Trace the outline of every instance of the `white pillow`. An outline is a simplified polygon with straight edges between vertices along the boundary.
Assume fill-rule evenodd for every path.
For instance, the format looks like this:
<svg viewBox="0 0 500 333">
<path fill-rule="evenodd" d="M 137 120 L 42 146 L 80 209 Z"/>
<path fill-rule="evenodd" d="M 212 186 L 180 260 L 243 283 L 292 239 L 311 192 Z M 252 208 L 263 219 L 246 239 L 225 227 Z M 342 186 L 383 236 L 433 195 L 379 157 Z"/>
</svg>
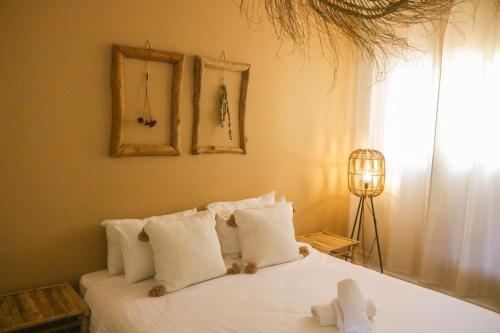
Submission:
<svg viewBox="0 0 500 333">
<path fill-rule="evenodd" d="M 117 226 L 122 223 L 127 222 L 134 222 L 138 223 L 142 220 L 134 219 L 123 219 L 119 220 L 106 220 L 101 223 L 101 226 L 105 227 L 106 232 L 107 246 L 107 269 L 109 275 L 116 275 L 124 273 L 124 268 L 123 257 L 120 246 L 120 234 L 118 231 Z"/>
<path fill-rule="evenodd" d="M 152 221 L 145 226 L 145 230 L 149 237 L 149 241 L 152 247 L 154 255 L 155 277 L 157 281 L 165 286 L 166 292 L 172 292 L 193 284 L 224 275 L 226 270 L 215 228 L 215 217 L 213 211 L 207 210 L 187 217 L 179 217 L 167 223 L 161 223 L 157 221 Z"/>
<path fill-rule="evenodd" d="M 105 227 L 107 242 L 107 269 L 109 275 L 116 275 L 124 273 L 124 261 L 120 243 L 120 234 L 117 228 L 120 224 L 125 222 L 130 223 L 134 222 L 139 224 L 152 219 L 168 217 L 168 216 L 180 214 L 182 216 L 191 215 L 197 212 L 196 208 L 187 210 L 172 214 L 150 217 L 142 220 L 140 219 L 116 219 L 103 221 L 100 225 Z"/>
<path fill-rule="evenodd" d="M 123 257 L 124 265 L 125 279 L 127 283 L 133 283 L 154 276 L 154 271 L 153 252 L 149 242 L 141 241 L 137 238 L 147 223 L 143 219 L 138 221 L 129 221 L 118 224 L 117 229 L 120 235 L 120 245 Z"/>
<path fill-rule="evenodd" d="M 239 258 L 241 255 L 237 228 L 228 226 L 227 222 L 235 210 L 247 208 L 259 208 L 274 204 L 275 202 L 275 193 L 274 191 L 262 196 L 233 202 L 217 202 L 208 204 L 206 208 L 216 212 L 216 229 L 224 257 L 229 258 Z"/>
<path fill-rule="evenodd" d="M 216 214 L 216 230 L 221 247 L 221 250 L 224 257 L 230 259 L 236 259 L 241 257 L 239 240 L 237 228 L 233 226 L 230 226 L 227 224 L 233 212 L 224 211 Z"/>
<path fill-rule="evenodd" d="M 216 202 L 208 204 L 205 208 L 215 211 L 216 213 L 223 212 L 232 212 L 237 209 L 250 208 L 257 208 L 266 206 L 275 203 L 275 192 L 273 191 L 258 197 L 245 199 L 240 201 L 224 202 Z"/>
<path fill-rule="evenodd" d="M 295 235 L 293 223 L 293 205 L 290 203 L 279 203 L 274 205 L 259 209 L 244 209 L 235 211 L 234 214 L 236 221 L 240 244 L 242 257 L 243 262 L 254 263 L 258 267 L 262 267 L 297 260 L 303 257 L 298 252 L 298 245 L 295 239 Z"/>
</svg>

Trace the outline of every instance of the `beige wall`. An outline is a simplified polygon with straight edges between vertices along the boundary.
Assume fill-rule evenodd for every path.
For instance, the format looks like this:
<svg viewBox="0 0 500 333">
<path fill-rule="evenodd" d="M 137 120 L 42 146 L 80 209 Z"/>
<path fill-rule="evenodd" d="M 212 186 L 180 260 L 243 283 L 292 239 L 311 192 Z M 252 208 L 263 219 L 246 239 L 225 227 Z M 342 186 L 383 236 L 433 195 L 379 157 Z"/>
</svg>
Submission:
<svg viewBox="0 0 500 333">
<path fill-rule="evenodd" d="M 276 57 L 279 45 L 266 24 L 248 29 L 247 23 L 239 14 L 237 1 L 228 0 L 76 1 L 4 1 L 0 6 L 0 292 L 68 279 L 75 283 L 81 274 L 105 267 L 105 236 L 98 223 L 107 218 L 140 217 L 204 205 L 210 201 L 239 199 L 260 194 L 273 189 L 296 203 L 296 233 L 302 233 L 325 229 L 342 232 L 346 230 L 349 197 L 345 177 L 345 165 L 349 146 L 350 54 L 345 52 L 335 88 L 331 91 L 331 69 L 322 59 L 317 45 L 311 51 L 311 58 L 307 61 L 300 55 L 289 55 L 286 48 Z M 181 105 L 181 157 L 109 158 L 108 153 L 111 116 L 111 97 L 109 85 L 111 44 L 116 43 L 141 47 L 149 37 L 157 49 L 187 53 Z M 226 50 L 229 60 L 252 63 L 247 114 L 248 155 L 190 155 L 192 114 L 193 54 L 217 57 L 222 49 Z"/>
</svg>

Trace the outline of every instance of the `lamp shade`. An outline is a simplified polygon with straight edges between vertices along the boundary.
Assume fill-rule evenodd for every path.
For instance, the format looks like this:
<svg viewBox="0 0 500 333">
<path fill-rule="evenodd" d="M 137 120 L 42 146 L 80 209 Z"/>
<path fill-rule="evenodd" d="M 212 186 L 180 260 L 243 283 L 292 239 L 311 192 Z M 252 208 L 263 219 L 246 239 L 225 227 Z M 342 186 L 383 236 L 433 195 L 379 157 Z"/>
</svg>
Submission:
<svg viewBox="0 0 500 333">
<path fill-rule="evenodd" d="M 377 150 L 369 149 L 359 149 L 352 152 L 349 157 L 348 172 L 348 184 L 350 192 L 358 196 L 374 197 L 379 195 L 383 192 L 385 183 L 385 159 L 383 154 Z"/>
</svg>

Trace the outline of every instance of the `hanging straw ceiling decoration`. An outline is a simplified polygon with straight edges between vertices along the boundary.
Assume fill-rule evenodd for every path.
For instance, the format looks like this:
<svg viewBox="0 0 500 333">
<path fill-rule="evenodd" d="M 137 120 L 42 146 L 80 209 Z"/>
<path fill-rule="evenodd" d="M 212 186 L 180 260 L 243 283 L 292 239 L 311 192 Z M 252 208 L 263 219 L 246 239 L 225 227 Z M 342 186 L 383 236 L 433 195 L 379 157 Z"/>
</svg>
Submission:
<svg viewBox="0 0 500 333">
<path fill-rule="evenodd" d="M 336 68 L 339 56 L 337 37 L 339 32 L 343 34 L 361 50 L 363 56 L 376 65 L 383 67 L 388 56 L 396 54 L 405 49 L 412 48 L 406 37 L 397 33 L 397 29 L 408 27 L 415 24 L 436 23 L 448 13 L 456 0 L 241 0 L 240 7 L 250 20 L 254 18 L 260 2 L 264 3 L 267 16 L 273 26 L 278 37 L 282 42 L 290 40 L 300 49 L 307 50 L 310 38 L 314 33 L 318 36 L 325 54 L 333 63 Z"/>
</svg>

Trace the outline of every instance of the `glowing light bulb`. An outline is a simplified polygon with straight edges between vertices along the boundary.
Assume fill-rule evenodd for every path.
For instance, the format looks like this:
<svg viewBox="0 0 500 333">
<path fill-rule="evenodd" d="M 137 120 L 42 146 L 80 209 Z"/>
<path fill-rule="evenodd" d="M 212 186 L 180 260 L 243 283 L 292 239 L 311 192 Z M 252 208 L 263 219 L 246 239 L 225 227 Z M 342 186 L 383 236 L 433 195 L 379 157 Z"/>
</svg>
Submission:
<svg viewBox="0 0 500 333">
<path fill-rule="evenodd" d="M 368 189 L 369 185 L 372 181 L 372 176 L 370 172 L 366 171 L 365 171 L 362 176 L 363 183 L 364 189 Z"/>
<path fill-rule="evenodd" d="M 364 183 L 368 183 L 372 181 L 372 176 L 370 172 L 364 172 L 362 178 Z"/>
</svg>

